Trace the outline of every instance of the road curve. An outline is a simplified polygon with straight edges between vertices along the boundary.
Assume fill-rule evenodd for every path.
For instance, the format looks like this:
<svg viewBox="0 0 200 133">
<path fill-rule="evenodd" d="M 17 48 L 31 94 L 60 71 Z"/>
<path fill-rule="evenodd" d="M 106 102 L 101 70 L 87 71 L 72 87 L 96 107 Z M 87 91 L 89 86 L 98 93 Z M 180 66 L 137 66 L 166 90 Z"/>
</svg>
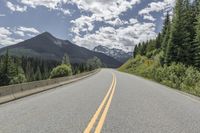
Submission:
<svg viewBox="0 0 200 133">
<path fill-rule="evenodd" d="M 133 132 L 140 133 L 200 133 L 200 101 L 194 99 L 161 85 L 135 76 L 123 73 L 110 69 L 103 69 L 98 73 L 88 78 L 51 90 L 4 104 L 0 105 L 0 133 L 80 133 L 82 132 L 87 133 L 91 132 L 120 133 L 129 133 Z"/>
</svg>

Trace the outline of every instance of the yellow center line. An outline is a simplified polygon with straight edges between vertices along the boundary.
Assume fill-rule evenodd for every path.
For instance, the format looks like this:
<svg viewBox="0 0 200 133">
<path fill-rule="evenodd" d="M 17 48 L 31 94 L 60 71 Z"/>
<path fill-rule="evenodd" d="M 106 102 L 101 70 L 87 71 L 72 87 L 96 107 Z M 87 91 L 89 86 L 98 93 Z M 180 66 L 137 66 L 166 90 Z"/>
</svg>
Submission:
<svg viewBox="0 0 200 133">
<path fill-rule="evenodd" d="M 84 131 L 84 133 L 90 133 L 90 132 L 94 125 L 98 117 L 106 102 L 110 94 L 112 89 L 115 82 L 115 77 L 113 73 L 113 76 L 112 83 L 106 95 L 103 100 L 98 109 L 90 121 L 88 125 Z"/>
<path fill-rule="evenodd" d="M 102 128 L 107 115 L 108 111 L 109 108 L 114 94 L 116 86 L 116 76 L 114 82 L 115 80 L 115 82 L 110 96 L 105 108 L 103 113 L 102 114 L 102 115 L 97 126 L 95 130 L 95 133 L 100 133 Z"/>
</svg>

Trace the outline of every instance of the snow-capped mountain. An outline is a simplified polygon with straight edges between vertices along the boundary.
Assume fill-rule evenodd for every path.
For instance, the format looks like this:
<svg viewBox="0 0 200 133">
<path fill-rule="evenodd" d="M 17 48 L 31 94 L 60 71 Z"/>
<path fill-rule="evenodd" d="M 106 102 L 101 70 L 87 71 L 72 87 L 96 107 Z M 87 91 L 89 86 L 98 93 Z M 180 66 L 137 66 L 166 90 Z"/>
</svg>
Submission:
<svg viewBox="0 0 200 133">
<path fill-rule="evenodd" d="M 111 49 L 105 46 L 100 45 L 96 47 L 93 49 L 93 51 L 103 53 L 118 60 L 118 61 L 123 62 L 127 61 L 131 56 L 132 58 L 132 52 L 128 52 L 128 53 L 120 49 L 113 48 Z"/>
</svg>

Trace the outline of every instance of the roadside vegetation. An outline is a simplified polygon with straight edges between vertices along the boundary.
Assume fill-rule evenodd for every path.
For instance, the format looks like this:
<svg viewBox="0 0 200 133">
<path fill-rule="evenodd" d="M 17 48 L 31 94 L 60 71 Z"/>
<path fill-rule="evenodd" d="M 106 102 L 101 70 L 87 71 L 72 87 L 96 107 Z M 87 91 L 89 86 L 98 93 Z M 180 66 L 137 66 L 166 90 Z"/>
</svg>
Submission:
<svg viewBox="0 0 200 133">
<path fill-rule="evenodd" d="M 72 70 L 71 65 L 69 59 L 70 58 L 66 55 L 65 54 L 62 60 L 62 64 L 52 69 L 54 70 L 51 71 L 50 78 L 56 78 L 60 77 L 71 76 L 72 74 Z"/>
<path fill-rule="evenodd" d="M 134 58 L 131 59 L 118 69 L 119 70 L 148 78 L 168 86 L 177 89 L 199 96 L 200 96 L 200 0 L 195 0 L 191 3 L 187 0 L 177 0 L 173 16 L 171 21 L 169 13 L 166 16 L 162 32 L 158 34 L 157 38 L 146 42 L 141 43 L 136 46 L 134 50 Z"/>
</svg>

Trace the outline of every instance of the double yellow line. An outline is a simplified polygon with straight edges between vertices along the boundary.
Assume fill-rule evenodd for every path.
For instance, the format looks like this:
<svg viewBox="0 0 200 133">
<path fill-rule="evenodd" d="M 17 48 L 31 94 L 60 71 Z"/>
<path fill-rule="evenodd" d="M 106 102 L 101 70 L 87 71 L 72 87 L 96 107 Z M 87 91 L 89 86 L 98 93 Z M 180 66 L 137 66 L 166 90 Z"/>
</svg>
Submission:
<svg viewBox="0 0 200 133">
<path fill-rule="evenodd" d="M 99 107 L 96 112 L 93 116 L 88 125 L 84 131 L 84 133 L 90 133 L 94 126 L 98 118 L 99 118 L 99 121 L 95 129 L 95 133 L 100 133 L 107 115 L 108 111 L 109 108 L 114 94 L 116 86 L 116 77 L 113 73 L 113 78 L 112 83 L 107 93 Z M 102 114 L 100 113 L 102 112 Z M 101 117 L 100 115 L 101 114 Z"/>
</svg>

